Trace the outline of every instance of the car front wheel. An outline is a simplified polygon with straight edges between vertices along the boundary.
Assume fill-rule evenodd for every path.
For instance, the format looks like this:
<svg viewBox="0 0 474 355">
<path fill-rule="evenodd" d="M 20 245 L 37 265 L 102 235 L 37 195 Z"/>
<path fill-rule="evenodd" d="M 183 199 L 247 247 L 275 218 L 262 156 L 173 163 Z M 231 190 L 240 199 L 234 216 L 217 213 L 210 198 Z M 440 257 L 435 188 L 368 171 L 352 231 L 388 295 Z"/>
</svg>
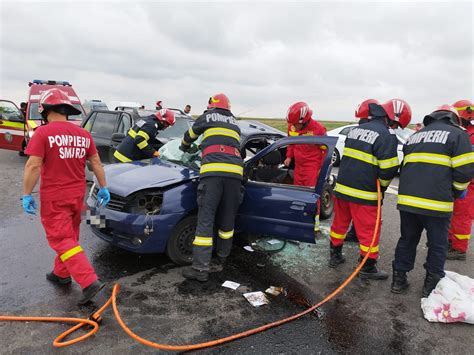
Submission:
<svg viewBox="0 0 474 355">
<path fill-rule="evenodd" d="M 320 218 L 322 219 L 326 219 L 330 218 L 333 212 L 334 206 L 333 194 L 333 190 L 332 186 L 328 183 L 325 183 L 321 194 L 320 201 Z"/>
<path fill-rule="evenodd" d="M 189 216 L 180 221 L 175 227 L 168 241 L 166 252 L 167 256 L 175 263 L 179 265 L 186 265 L 191 264 L 192 260 L 193 240 L 194 240 L 197 222 L 197 216 Z"/>
</svg>

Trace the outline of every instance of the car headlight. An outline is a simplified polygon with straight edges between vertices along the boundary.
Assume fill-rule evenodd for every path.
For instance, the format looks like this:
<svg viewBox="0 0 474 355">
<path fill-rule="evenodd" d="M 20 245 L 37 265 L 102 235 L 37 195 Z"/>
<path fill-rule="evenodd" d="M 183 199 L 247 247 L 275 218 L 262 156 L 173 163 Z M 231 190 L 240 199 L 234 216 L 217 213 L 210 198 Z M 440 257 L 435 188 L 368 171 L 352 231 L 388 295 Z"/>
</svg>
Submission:
<svg viewBox="0 0 474 355">
<path fill-rule="evenodd" d="M 163 197 L 163 192 L 142 192 L 135 195 L 127 204 L 127 209 L 132 213 L 137 214 L 156 215 L 160 213 L 162 207 Z"/>
</svg>

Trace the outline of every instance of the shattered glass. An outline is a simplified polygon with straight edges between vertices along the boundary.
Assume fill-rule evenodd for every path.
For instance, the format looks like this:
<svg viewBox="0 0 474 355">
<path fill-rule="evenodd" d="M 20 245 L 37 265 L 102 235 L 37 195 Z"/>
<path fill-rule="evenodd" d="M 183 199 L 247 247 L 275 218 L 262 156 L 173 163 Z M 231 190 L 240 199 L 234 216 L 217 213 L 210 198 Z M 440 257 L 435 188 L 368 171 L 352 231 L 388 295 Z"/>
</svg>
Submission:
<svg viewBox="0 0 474 355">
<path fill-rule="evenodd" d="M 160 159 L 172 162 L 193 169 L 199 169 L 201 165 L 201 152 L 198 147 L 199 142 L 200 144 L 200 139 L 191 145 L 189 152 L 184 152 L 179 149 L 181 143 L 181 139 L 175 139 L 170 141 L 164 145 L 159 149 Z"/>
</svg>

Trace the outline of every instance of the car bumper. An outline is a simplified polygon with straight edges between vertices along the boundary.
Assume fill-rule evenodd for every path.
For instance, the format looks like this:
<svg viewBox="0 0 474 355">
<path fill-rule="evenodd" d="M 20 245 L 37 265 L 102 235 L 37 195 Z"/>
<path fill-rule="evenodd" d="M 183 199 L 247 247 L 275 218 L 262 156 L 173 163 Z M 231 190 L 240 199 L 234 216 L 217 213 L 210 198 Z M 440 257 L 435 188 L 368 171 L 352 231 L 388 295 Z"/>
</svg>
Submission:
<svg viewBox="0 0 474 355">
<path fill-rule="evenodd" d="M 161 253 L 165 252 L 168 239 L 174 227 L 181 219 L 185 217 L 182 213 L 147 216 L 120 212 L 104 208 L 96 209 L 96 200 L 92 197 L 88 197 L 87 201 L 87 205 L 92 214 L 100 217 L 106 224 L 95 225 L 89 220 L 88 222 L 94 235 L 107 242 L 121 248 L 137 253 Z"/>
</svg>

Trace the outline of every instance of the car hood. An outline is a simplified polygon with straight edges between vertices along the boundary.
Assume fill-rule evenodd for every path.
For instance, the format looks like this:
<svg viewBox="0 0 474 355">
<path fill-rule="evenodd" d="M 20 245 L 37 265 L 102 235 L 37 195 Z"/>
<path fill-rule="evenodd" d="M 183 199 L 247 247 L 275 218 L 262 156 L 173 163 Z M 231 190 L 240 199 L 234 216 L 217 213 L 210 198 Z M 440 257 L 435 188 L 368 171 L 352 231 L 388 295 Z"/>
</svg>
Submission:
<svg viewBox="0 0 474 355">
<path fill-rule="evenodd" d="M 199 177 L 199 172 L 189 168 L 176 164 L 164 161 L 156 158 L 150 160 L 146 160 L 130 163 L 111 164 L 105 167 L 107 182 L 111 192 L 124 197 L 134 192 L 145 189 L 154 188 L 161 188 L 185 182 Z"/>
</svg>

